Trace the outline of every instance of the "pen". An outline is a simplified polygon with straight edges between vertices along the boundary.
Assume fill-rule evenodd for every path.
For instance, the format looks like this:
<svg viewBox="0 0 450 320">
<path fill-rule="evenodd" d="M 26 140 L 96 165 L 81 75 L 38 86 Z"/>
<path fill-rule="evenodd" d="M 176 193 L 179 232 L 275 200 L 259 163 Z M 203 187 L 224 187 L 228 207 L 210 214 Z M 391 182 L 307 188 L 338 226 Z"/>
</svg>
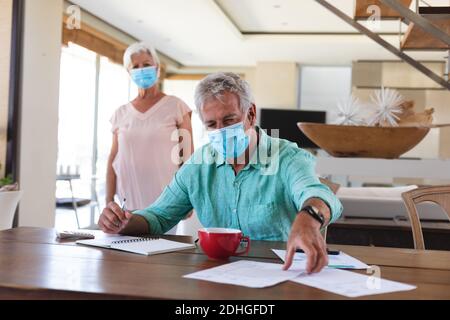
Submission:
<svg viewBox="0 0 450 320">
<path fill-rule="evenodd" d="M 335 251 L 327 249 L 327 254 L 330 255 L 339 255 L 340 253 L 340 251 Z M 305 252 L 301 249 L 297 249 L 296 252 L 299 253 L 303 253 Z"/>
<path fill-rule="evenodd" d="M 127 211 L 126 206 L 126 198 L 124 198 L 121 209 L 124 213 Z M 122 221 L 120 221 L 118 225 L 118 227 L 120 227 L 122 223 Z"/>
<path fill-rule="evenodd" d="M 125 212 L 126 210 L 127 212 L 126 205 L 126 198 L 124 198 L 121 210 Z"/>
</svg>

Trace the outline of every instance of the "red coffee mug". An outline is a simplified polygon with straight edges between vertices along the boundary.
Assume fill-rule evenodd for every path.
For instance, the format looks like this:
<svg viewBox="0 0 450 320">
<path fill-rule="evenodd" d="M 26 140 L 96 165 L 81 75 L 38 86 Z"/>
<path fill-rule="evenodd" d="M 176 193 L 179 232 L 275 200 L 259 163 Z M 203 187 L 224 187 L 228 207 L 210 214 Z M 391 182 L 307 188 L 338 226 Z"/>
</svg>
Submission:
<svg viewBox="0 0 450 320">
<path fill-rule="evenodd" d="M 218 260 L 225 260 L 234 255 L 239 255 L 248 254 L 250 247 L 250 241 L 249 237 L 243 236 L 241 231 L 236 229 L 216 228 L 205 228 L 198 231 L 199 241 L 201 247 L 205 254 L 210 258 Z M 247 244 L 245 251 L 241 252 L 236 252 L 241 242 L 246 242 Z"/>
</svg>

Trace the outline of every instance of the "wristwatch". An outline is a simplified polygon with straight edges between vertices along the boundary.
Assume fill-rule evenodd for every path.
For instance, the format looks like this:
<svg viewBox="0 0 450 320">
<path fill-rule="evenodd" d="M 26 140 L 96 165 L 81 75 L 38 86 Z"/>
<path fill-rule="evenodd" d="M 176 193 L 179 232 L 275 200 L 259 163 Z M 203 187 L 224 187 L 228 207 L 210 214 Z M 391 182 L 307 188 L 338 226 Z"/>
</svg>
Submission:
<svg viewBox="0 0 450 320">
<path fill-rule="evenodd" d="M 308 214 L 321 224 L 321 228 L 323 228 L 325 224 L 325 218 L 323 214 L 321 213 L 320 212 L 318 208 L 314 206 L 308 205 L 303 208 L 301 212 L 304 212 Z"/>
</svg>

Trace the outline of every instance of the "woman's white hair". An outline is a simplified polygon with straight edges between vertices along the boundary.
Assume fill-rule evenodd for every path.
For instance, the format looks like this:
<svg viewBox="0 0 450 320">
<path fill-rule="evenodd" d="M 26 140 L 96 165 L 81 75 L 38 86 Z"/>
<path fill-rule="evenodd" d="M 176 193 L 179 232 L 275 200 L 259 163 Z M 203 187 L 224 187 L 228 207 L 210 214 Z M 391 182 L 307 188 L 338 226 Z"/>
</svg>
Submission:
<svg viewBox="0 0 450 320">
<path fill-rule="evenodd" d="M 247 112 L 255 102 L 253 96 L 250 86 L 247 81 L 243 80 L 237 74 L 229 72 L 218 72 L 210 75 L 203 79 L 198 85 L 195 91 L 195 103 L 200 116 L 201 116 L 201 110 L 203 107 L 206 100 L 212 98 L 222 101 L 222 97 L 225 92 L 236 93 L 239 99 L 242 112 Z"/>
<path fill-rule="evenodd" d="M 147 53 L 152 57 L 154 61 L 157 65 L 158 67 L 160 64 L 160 60 L 156 51 L 152 46 L 144 42 L 140 42 L 132 44 L 128 47 L 124 54 L 123 60 L 124 66 L 127 70 L 129 70 L 131 66 L 132 62 L 132 56 L 135 54 L 143 52 Z"/>
</svg>

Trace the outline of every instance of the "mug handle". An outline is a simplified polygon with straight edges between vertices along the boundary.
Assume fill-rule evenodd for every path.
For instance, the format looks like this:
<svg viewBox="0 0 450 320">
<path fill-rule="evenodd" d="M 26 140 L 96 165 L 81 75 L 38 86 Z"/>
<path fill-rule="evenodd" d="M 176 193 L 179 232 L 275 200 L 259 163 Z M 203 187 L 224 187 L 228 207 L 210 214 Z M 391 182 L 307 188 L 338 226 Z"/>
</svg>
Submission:
<svg viewBox="0 0 450 320">
<path fill-rule="evenodd" d="M 245 251 L 240 252 L 236 252 L 235 255 L 239 256 L 241 255 L 248 254 L 248 253 L 250 249 L 250 238 L 246 236 L 243 236 L 241 240 L 241 242 L 246 242 L 247 244 Z"/>
</svg>

